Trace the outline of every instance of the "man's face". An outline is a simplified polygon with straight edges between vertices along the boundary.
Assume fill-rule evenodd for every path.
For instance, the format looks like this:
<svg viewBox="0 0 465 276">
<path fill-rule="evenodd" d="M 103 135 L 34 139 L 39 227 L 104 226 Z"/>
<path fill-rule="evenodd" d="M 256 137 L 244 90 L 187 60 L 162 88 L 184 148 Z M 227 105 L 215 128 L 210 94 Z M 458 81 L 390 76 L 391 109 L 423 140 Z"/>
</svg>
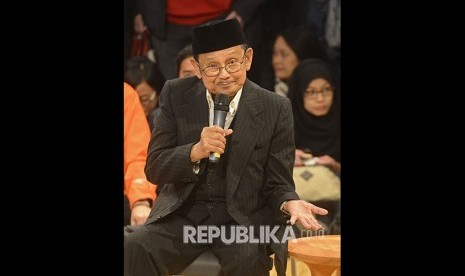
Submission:
<svg viewBox="0 0 465 276">
<path fill-rule="evenodd" d="M 190 61 L 190 60 L 192 57 L 193 56 L 189 56 L 181 61 L 179 71 L 179 77 L 182 78 L 190 76 L 195 75 L 195 71 Z"/>
<path fill-rule="evenodd" d="M 246 71 L 250 70 L 253 55 L 253 51 L 250 47 L 246 52 L 241 45 L 240 45 L 209 53 L 199 54 L 198 63 L 192 59 L 191 63 L 195 70 L 198 78 L 202 80 L 205 87 L 213 94 L 222 93 L 228 95 L 230 98 L 235 96 L 239 89 L 244 85 L 246 78 Z"/>
</svg>

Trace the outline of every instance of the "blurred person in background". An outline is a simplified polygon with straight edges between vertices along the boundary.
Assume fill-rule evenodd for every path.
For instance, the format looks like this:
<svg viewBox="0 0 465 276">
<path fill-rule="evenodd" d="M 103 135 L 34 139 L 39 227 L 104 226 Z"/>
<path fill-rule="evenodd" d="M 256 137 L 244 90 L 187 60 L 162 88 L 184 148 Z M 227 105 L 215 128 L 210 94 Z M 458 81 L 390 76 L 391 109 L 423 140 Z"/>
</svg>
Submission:
<svg viewBox="0 0 465 276">
<path fill-rule="evenodd" d="M 191 58 L 193 58 L 192 46 L 193 45 L 189 44 L 180 51 L 177 56 L 176 61 L 176 62 L 178 77 L 182 78 L 195 75 L 195 71 L 191 63 Z"/>
<path fill-rule="evenodd" d="M 328 58 L 326 53 L 313 33 L 306 26 L 296 26 L 298 27 L 289 28 L 277 34 L 274 40 L 271 61 L 274 77 L 272 78 L 267 77 L 268 81 L 273 81 L 273 85 L 265 84 L 266 87 L 273 86 L 273 91 L 282 96 L 287 97 L 288 89 L 288 82 L 291 77 L 294 70 L 301 60 L 309 58 L 317 58 L 326 61 Z"/>
<path fill-rule="evenodd" d="M 151 41 L 154 48 L 157 65 L 160 71 L 166 80 L 177 78 L 178 76 L 175 65 L 176 56 L 181 49 L 192 42 L 192 36 L 191 31 L 192 27 L 196 26 L 215 19 L 227 19 L 236 18 L 240 23 L 243 28 L 254 19 L 255 12 L 265 0 L 206 0 L 186 1 L 192 4 L 188 4 L 185 0 L 141 0 L 141 11 L 143 22 L 151 32 Z"/>
<path fill-rule="evenodd" d="M 141 225 L 146 221 L 156 197 L 155 192 L 156 186 L 149 182 L 146 178 L 144 171 L 147 155 L 147 149 L 150 138 L 150 132 L 149 127 L 136 91 L 128 84 L 124 82 L 124 210 L 124 225 Z"/>
<path fill-rule="evenodd" d="M 151 131 L 153 127 L 153 121 L 158 112 L 158 98 L 165 81 L 158 69 L 155 63 L 151 61 L 148 57 L 142 56 L 136 56 L 129 59 L 126 64 L 126 68 L 124 76 L 124 80 L 135 89 L 138 94 Z"/>
</svg>

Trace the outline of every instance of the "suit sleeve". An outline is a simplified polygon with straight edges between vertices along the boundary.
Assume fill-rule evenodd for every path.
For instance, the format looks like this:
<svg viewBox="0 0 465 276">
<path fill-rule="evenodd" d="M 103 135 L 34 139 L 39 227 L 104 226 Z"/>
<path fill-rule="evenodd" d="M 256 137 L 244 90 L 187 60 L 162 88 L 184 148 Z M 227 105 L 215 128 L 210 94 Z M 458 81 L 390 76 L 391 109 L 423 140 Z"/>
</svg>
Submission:
<svg viewBox="0 0 465 276">
<path fill-rule="evenodd" d="M 172 105 L 172 95 L 175 91 L 171 91 L 170 81 L 166 81 L 160 96 L 160 112 L 154 122 L 154 128 L 151 140 L 149 144 L 147 162 L 145 169 L 148 180 L 159 185 L 171 183 L 189 183 L 198 181 L 198 176 L 194 173 L 193 166 L 190 159 L 190 151 L 194 143 L 182 145 L 178 145 L 178 127 L 175 114 Z"/>
<path fill-rule="evenodd" d="M 292 175 L 295 155 L 294 126 L 292 111 L 292 108 L 289 99 L 283 98 L 277 122 L 273 134 L 265 170 L 266 179 L 264 192 L 267 199 L 268 197 L 268 204 L 272 210 L 279 210 L 280 205 L 283 201 L 297 199 L 299 198 L 295 191 L 295 187 Z"/>
<path fill-rule="evenodd" d="M 136 92 L 129 85 L 125 84 L 124 87 L 124 191 L 129 201 L 131 208 L 136 201 L 148 199 L 153 203 L 156 197 L 155 190 L 156 186 L 147 181 L 144 170 L 147 154 L 147 148 L 150 137 L 150 132 L 147 120 Z"/>
</svg>

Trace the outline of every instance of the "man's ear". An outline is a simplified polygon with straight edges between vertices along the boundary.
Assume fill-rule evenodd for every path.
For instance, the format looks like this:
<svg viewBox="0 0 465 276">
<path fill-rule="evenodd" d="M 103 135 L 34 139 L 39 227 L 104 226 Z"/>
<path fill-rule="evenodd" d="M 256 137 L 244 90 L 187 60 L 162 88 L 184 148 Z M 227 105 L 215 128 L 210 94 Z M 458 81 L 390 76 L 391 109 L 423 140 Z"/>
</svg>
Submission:
<svg viewBox="0 0 465 276">
<path fill-rule="evenodd" d="M 248 71 L 250 70 L 252 64 L 253 54 L 253 50 L 252 48 L 248 48 L 246 51 L 245 58 L 245 63 L 247 72 Z"/>
<path fill-rule="evenodd" d="M 191 57 L 190 62 L 195 72 L 196 76 L 200 79 L 202 78 L 201 72 L 199 66 L 196 61 L 192 58 Z"/>
</svg>

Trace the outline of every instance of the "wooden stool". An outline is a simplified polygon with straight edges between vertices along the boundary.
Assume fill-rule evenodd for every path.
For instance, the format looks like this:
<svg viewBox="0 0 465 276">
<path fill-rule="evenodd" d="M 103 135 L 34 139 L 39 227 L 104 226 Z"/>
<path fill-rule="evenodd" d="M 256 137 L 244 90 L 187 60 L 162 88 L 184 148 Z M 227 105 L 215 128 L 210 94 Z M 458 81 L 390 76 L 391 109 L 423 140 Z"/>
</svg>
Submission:
<svg viewBox="0 0 465 276">
<path fill-rule="evenodd" d="M 288 243 L 288 251 L 290 256 L 302 261 L 309 267 L 312 276 L 331 276 L 334 271 L 337 271 L 337 275 L 340 275 L 340 235 L 327 235 L 323 236 L 318 236 L 306 237 L 290 240 Z"/>
</svg>

